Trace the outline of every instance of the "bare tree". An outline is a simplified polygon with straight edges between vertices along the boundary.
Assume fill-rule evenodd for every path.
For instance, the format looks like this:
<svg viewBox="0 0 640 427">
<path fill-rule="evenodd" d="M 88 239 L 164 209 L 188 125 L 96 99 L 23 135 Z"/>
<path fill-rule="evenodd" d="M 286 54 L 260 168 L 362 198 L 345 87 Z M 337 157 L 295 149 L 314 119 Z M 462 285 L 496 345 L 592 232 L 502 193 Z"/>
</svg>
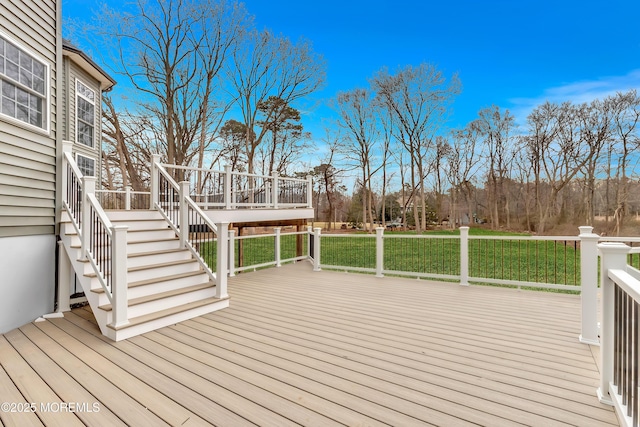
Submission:
<svg viewBox="0 0 640 427">
<path fill-rule="evenodd" d="M 483 141 L 486 148 L 484 152 L 487 157 L 488 200 L 492 229 L 500 228 L 501 219 L 508 219 L 508 213 L 505 206 L 508 202 L 504 192 L 504 183 L 508 177 L 509 165 L 511 156 L 510 151 L 513 141 L 511 132 L 514 125 L 514 119 L 507 109 L 503 114 L 498 106 L 483 109 L 479 113 L 478 126 L 483 137 Z"/>
<path fill-rule="evenodd" d="M 532 111 L 528 116 L 529 134 L 527 139 L 535 180 L 536 201 L 538 213 L 536 232 L 543 234 L 548 221 L 554 210 L 563 217 L 565 205 L 561 205 L 559 209 L 556 205 L 560 192 L 572 182 L 573 178 L 577 175 L 588 159 L 589 148 L 580 143 L 580 130 L 576 107 L 568 102 L 559 105 L 547 102 Z"/>
<path fill-rule="evenodd" d="M 233 50 L 237 39 L 248 23 L 248 18 L 243 6 L 216 0 L 193 1 L 187 0 L 163 0 L 147 1 L 139 0 L 134 5 L 134 13 L 126 13 L 109 9 L 105 6 L 99 14 L 101 32 L 110 42 L 104 44 L 116 50 L 113 54 L 120 64 L 118 72 L 125 75 L 138 93 L 135 102 L 145 111 L 144 116 L 149 117 L 150 132 L 156 136 L 156 148 L 164 153 L 167 163 L 187 165 L 197 156 L 199 166 L 204 160 L 204 152 L 211 143 L 226 107 L 225 103 L 220 103 L 222 91 L 218 78 L 229 52 Z"/>
<path fill-rule="evenodd" d="M 377 141 L 380 133 L 377 122 L 377 114 L 373 94 L 367 89 L 355 89 L 350 91 L 339 93 L 335 101 L 335 107 L 339 115 L 338 125 L 346 130 L 346 139 L 349 143 L 343 146 L 343 154 L 353 161 L 360 172 L 360 181 L 363 189 L 362 196 L 362 219 L 363 225 L 372 231 L 374 220 L 373 193 L 372 188 L 372 176 L 383 166 L 374 164 L 375 153 L 378 148 Z"/>
<path fill-rule="evenodd" d="M 618 140 L 620 145 L 620 152 L 616 169 L 616 178 L 618 185 L 614 215 L 615 224 L 614 229 L 615 234 L 619 235 L 626 216 L 628 212 L 629 198 L 629 182 L 628 171 L 629 161 L 631 153 L 640 147 L 640 136 L 638 132 L 638 126 L 640 122 L 640 98 L 634 89 L 625 93 L 618 93 L 610 99 L 612 106 L 613 114 L 613 121 L 612 125 L 614 134 Z"/>
<path fill-rule="evenodd" d="M 456 74 L 447 82 L 441 72 L 433 65 L 424 63 L 416 67 L 408 66 L 401 69 L 394 74 L 390 74 L 387 69 L 383 69 L 374 76 L 371 83 L 381 105 L 390 112 L 397 126 L 395 136 L 402 142 L 410 157 L 411 182 L 414 216 L 416 220 L 416 231 L 420 232 L 426 228 L 426 194 L 424 182 L 427 174 L 427 153 L 432 147 L 435 136 L 444 123 L 448 112 L 447 107 L 460 90 L 460 83 Z"/>
<path fill-rule="evenodd" d="M 148 125 L 148 119 L 140 115 L 132 115 L 125 111 L 117 112 L 110 96 L 104 95 L 103 100 L 102 118 L 103 124 L 103 168 L 107 179 L 102 183 L 108 188 L 115 189 L 119 187 L 131 186 L 134 191 L 143 191 L 147 189 L 148 165 L 151 147 L 146 130 Z"/>
<path fill-rule="evenodd" d="M 607 101 L 594 100 L 589 104 L 584 104 L 576 107 L 577 118 L 580 129 L 580 136 L 581 144 L 588 148 L 588 152 L 585 153 L 586 157 L 583 168 L 585 177 L 584 184 L 584 197 L 585 219 L 587 225 L 593 225 L 595 220 L 595 201 L 596 179 L 597 169 L 600 164 L 602 151 L 606 143 L 610 139 L 611 131 L 611 103 Z"/>
<path fill-rule="evenodd" d="M 227 78 L 231 84 L 230 92 L 241 111 L 243 121 L 246 126 L 246 135 L 244 147 L 249 173 L 254 173 L 254 163 L 256 152 L 266 134 L 270 131 L 269 124 L 281 122 L 281 115 L 287 112 L 281 105 L 290 106 L 316 90 L 325 82 L 325 67 L 324 60 L 312 50 L 311 44 L 303 39 L 294 44 L 286 37 L 274 35 L 266 30 L 261 32 L 255 31 L 247 32 L 239 48 L 233 52 L 233 59 L 227 71 Z M 270 97 L 280 101 L 268 104 Z M 257 118 L 260 113 L 262 118 Z"/>
<path fill-rule="evenodd" d="M 473 221 L 475 212 L 475 207 L 473 203 L 473 185 L 472 181 L 479 172 L 481 159 L 480 132 L 479 126 L 477 121 L 473 121 L 461 130 L 456 130 L 452 132 L 450 149 L 447 153 L 446 157 L 446 161 L 448 172 L 446 175 L 451 185 L 451 199 L 450 203 L 451 207 L 450 223 L 453 227 L 456 224 L 462 224 L 462 219 L 457 208 L 457 192 L 461 193 L 465 202 L 467 217 L 469 221 Z"/>
</svg>

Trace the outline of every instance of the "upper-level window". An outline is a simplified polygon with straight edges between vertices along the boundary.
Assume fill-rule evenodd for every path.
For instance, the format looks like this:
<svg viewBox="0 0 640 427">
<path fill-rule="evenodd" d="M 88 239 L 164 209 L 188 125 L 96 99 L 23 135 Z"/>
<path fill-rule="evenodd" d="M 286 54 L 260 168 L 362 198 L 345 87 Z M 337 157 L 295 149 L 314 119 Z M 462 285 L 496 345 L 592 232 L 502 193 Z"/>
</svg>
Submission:
<svg viewBox="0 0 640 427">
<path fill-rule="evenodd" d="M 77 117 L 76 138 L 77 142 L 92 147 L 94 146 L 95 112 L 95 92 L 80 81 L 76 79 L 76 103 Z"/>
<path fill-rule="evenodd" d="M 95 161 L 94 159 L 77 154 L 76 157 L 76 161 L 79 169 L 83 176 L 95 176 Z"/>
<path fill-rule="evenodd" d="M 47 79 L 48 69 L 45 64 L 0 34 L 0 81 L 1 91 L 0 113 L 23 122 L 47 130 Z"/>
</svg>

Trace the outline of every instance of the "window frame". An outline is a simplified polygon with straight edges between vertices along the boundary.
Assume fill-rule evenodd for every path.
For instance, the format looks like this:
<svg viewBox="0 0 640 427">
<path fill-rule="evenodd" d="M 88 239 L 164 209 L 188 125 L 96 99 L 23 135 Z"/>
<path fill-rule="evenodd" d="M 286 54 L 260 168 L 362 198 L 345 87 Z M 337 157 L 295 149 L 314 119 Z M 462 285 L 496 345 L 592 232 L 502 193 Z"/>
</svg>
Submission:
<svg viewBox="0 0 640 427">
<path fill-rule="evenodd" d="M 51 130 L 51 64 L 32 49 L 19 42 L 4 32 L 0 30 L 0 36 L 7 42 L 13 45 L 23 53 L 29 56 L 32 61 L 36 61 L 44 67 L 44 94 L 42 94 L 7 75 L 5 68 L 0 74 L 0 83 L 7 82 L 12 85 L 40 98 L 42 101 L 42 126 L 35 125 L 0 111 L 0 119 L 7 121 L 19 126 L 26 127 L 39 133 L 49 135 Z M 0 100 L 2 97 L 0 90 Z"/>
<path fill-rule="evenodd" d="M 79 153 L 76 153 L 76 163 L 78 167 L 83 175 L 83 176 L 87 176 L 96 177 L 96 163 L 97 163 L 96 159 Z M 80 165 L 79 158 L 81 158 L 92 161 L 93 163 L 93 175 L 91 175 L 85 174 L 81 166 Z"/>
<path fill-rule="evenodd" d="M 96 148 L 96 112 L 97 110 L 96 106 L 97 92 L 82 80 L 76 77 L 74 80 L 75 102 L 75 143 L 94 149 Z M 87 145 L 79 140 L 79 122 L 89 123 L 79 118 L 79 97 L 93 105 L 93 121 L 91 124 L 93 132 L 92 131 L 91 145 Z M 80 92 L 78 88 L 79 83 L 88 90 L 92 92 L 94 99 L 92 100 Z"/>
</svg>

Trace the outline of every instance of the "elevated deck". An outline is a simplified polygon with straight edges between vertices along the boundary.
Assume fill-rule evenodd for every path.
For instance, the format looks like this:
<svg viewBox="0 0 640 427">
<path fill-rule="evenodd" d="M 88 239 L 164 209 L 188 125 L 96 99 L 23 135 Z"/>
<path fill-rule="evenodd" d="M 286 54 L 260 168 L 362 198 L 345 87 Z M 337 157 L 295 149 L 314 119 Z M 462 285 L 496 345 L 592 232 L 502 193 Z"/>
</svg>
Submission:
<svg viewBox="0 0 640 427">
<path fill-rule="evenodd" d="M 595 393 L 598 383 L 597 348 L 579 343 L 580 307 L 578 296 L 487 287 L 469 287 L 411 279 L 379 278 L 367 275 L 312 271 L 306 262 L 239 275 L 229 280 L 230 308 L 116 343 L 101 336 L 90 311 L 79 308 L 61 318 L 30 324 L 0 336 L 0 396 L 4 402 L 34 402 L 39 410 L 41 404 L 75 402 L 100 411 L 14 413 L 0 412 L 3 425 L 100 425 L 322 425 L 464 425 L 609 426 L 618 424 L 612 408 L 599 403 Z"/>
</svg>

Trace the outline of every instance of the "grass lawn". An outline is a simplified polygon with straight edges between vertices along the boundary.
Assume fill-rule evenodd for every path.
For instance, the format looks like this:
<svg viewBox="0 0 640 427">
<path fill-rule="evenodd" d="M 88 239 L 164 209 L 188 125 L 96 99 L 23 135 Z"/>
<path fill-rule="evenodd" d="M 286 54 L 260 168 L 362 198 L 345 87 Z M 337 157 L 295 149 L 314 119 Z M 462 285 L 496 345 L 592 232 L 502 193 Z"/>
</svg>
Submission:
<svg viewBox="0 0 640 427">
<path fill-rule="evenodd" d="M 580 285 L 580 255 L 579 242 L 568 240 L 547 241 L 520 239 L 527 234 L 497 232 L 480 228 L 471 228 L 469 243 L 469 277 L 555 284 Z M 424 233 L 421 237 L 411 232 L 384 232 L 384 269 L 388 271 L 455 276 L 460 275 L 460 249 L 459 230 L 443 230 Z M 337 235 L 321 234 L 321 264 L 325 266 L 351 267 L 372 270 L 376 269 L 376 239 L 374 234 L 355 233 Z M 266 236 L 235 241 L 235 266 L 240 267 L 240 243 L 243 247 L 244 261 L 242 265 L 247 266 L 269 263 L 275 260 L 275 236 Z M 296 257 L 296 236 L 283 234 L 281 238 L 281 260 Z M 215 269 L 216 244 L 203 244 L 201 253 L 209 265 Z M 307 254 L 308 236 L 303 235 L 303 253 Z M 634 264 L 640 263 L 640 258 L 636 254 L 633 260 Z"/>
</svg>

